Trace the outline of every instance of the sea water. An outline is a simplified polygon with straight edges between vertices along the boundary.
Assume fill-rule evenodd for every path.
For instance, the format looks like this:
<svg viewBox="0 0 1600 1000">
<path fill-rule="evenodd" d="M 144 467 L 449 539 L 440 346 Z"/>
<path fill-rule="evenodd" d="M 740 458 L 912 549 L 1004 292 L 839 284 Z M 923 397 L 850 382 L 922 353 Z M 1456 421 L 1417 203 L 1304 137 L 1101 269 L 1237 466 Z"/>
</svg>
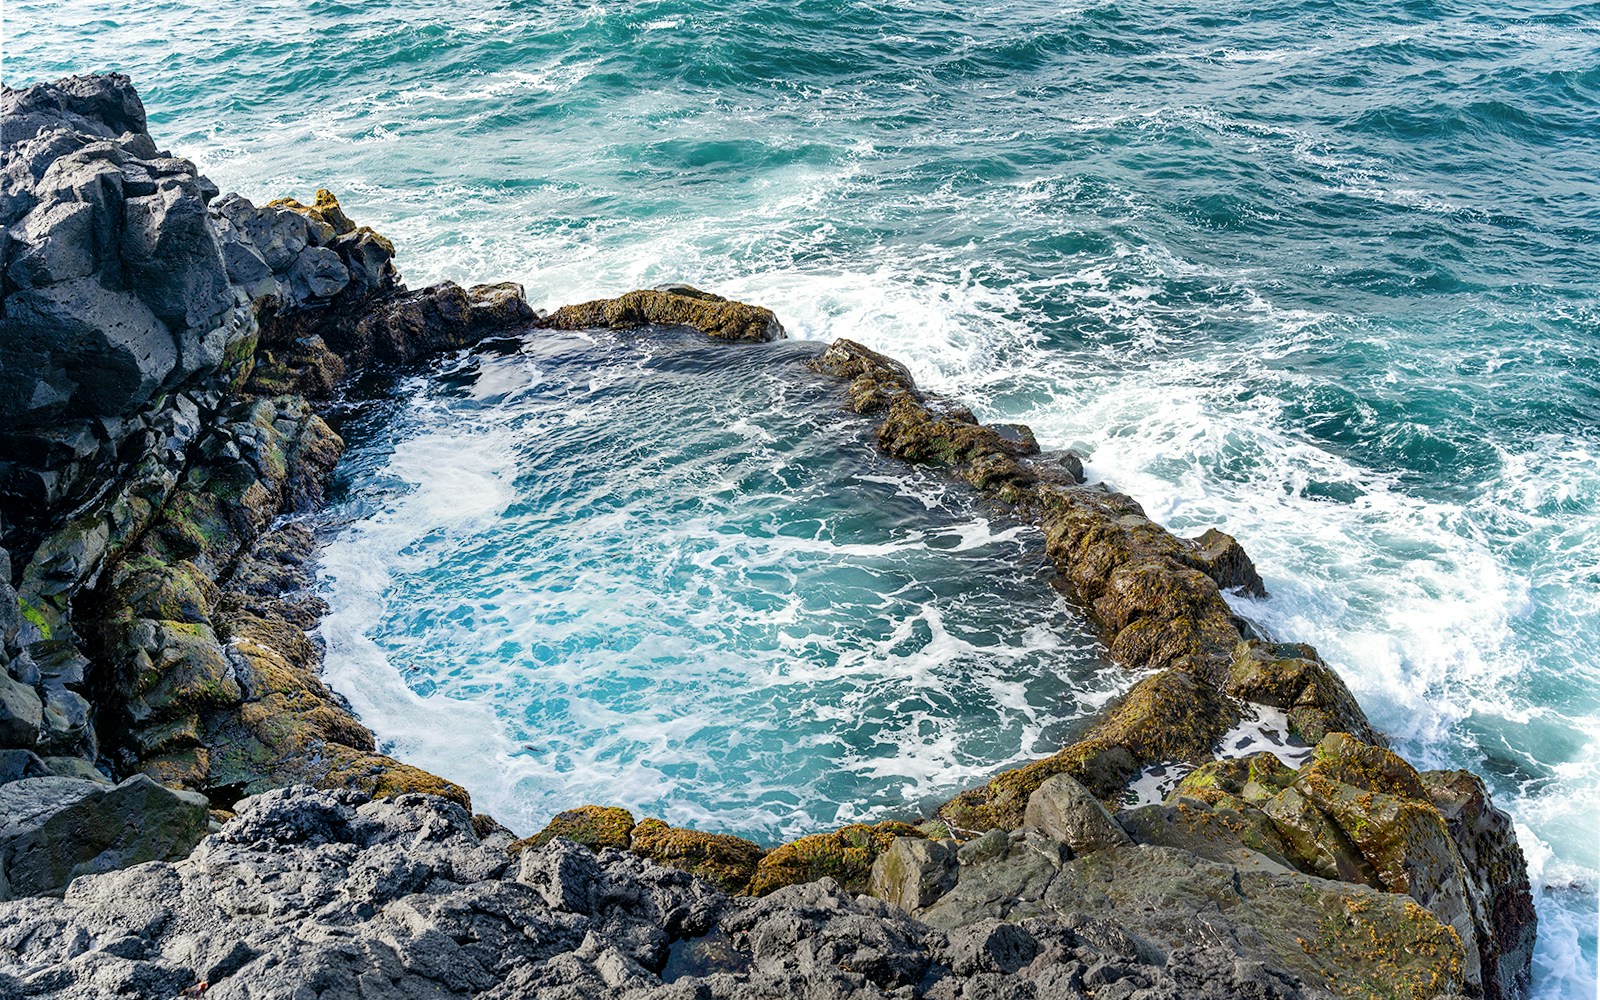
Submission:
<svg viewBox="0 0 1600 1000">
<path fill-rule="evenodd" d="M 1600 250 L 1600 4 L 1546 2 L 1286 2 L 1261 5 L 799 0 L 238 5 L 14 0 L 6 8 L 3 77 L 8 84 L 99 68 L 131 72 L 151 108 L 153 131 L 223 184 L 258 200 L 332 186 L 354 216 L 395 238 L 409 281 L 519 279 L 544 307 L 664 281 L 688 281 L 773 307 L 796 338 L 852 337 L 904 359 L 925 385 L 964 397 L 984 418 L 1028 421 L 1046 445 L 1084 450 L 1091 474 L 1137 496 L 1174 531 L 1223 525 L 1253 553 L 1273 596 L 1240 609 L 1283 637 L 1315 643 L 1411 760 L 1483 773 L 1516 822 L 1533 871 L 1541 921 L 1535 985 L 1545 998 L 1594 995 L 1600 808 Z M 471 534 L 527 515 L 519 463 L 537 461 L 473 410 L 476 389 L 407 383 L 388 399 L 398 430 L 352 417 L 353 463 L 390 488 L 344 529 L 373 555 L 366 567 L 328 565 L 326 596 L 365 656 L 384 660 L 360 682 L 388 692 L 363 715 L 382 737 L 402 742 L 448 718 L 466 756 L 557 768 L 558 754 L 493 738 L 494 698 L 525 698 L 491 650 L 448 648 L 429 609 L 483 599 L 484 578 L 455 567 L 463 590 L 426 577 L 432 516 Z M 1030 542 L 945 493 L 924 532 L 1008 538 L 961 549 L 985 567 L 1012 566 Z M 707 810 L 706 827 L 786 828 L 777 796 L 716 803 L 686 789 L 658 806 Z M 706 655 L 749 640 L 737 623 L 763 591 L 726 575 L 728 621 L 684 626 Z M 1029 737 L 1042 687 L 1009 704 L 974 682 L 965 705 L 983 721 Z M 538 641 L 531 610 L 473 608 L 525 642 Z M 951 729 L 950 768 L 977 767 L 983 735 Z M 846 787 L 887 816 L 890 778 L 857 775 Z M 1060 696 L 1069 716 L 1098 675 L 1065 669 Z M 744 683 L 713 697 L 759 705 L 765 650 Z M 822 822 L 825 797 L 791 790 L 788 808 Z M 926 762 L 900 779 L 910 800 L 933 791 Z M 983 657 L 1034 649 L 1032 638 L 997 634 Z M 892 512 L 865 530 L 871 547 L 895 544 Z M 582 551 L 537 555 L 556 581 Z M 719 515 L 748 528 L 760 515 L 727 499 Z M 951 572 L 906 549 L 905 573 Z M 853 475 L 802 463 L 816 487 Z M 504 775 L 443 769 L 488 789 Z M 383 575 L 422 589 L 383 598 Z M 1054 640 L 1077 649 L 1072 623 L 1058 620 Z M 777 559 L 754 542 L 728 558 Z M 784 447 L 786 423 L 753 421 Z M 688 520 L 670 528 L 693 551 Z"/>
<path fill-rule="evenodd" d="M 1109 662 L 1084 619 L 1052 589 L 1041 536 L 934 473 L 912 471 L 878 452 L 872 422 L 844 410 L 842 384 L 807 368 L 819 344 L 725 345 L 688 331 L 649 329 L 624 333 L 544 331 L 451 358 L 358 404 L 338 422 L 352 449 L 340 468 L 324 523 L 332 538 L 322 557 L 327 677 L 401 757 L 467 783 L 477 808 L 530 833 L 561 809 L 594 801 L 771 844 L 846 823 L 890 817 L 912 820 L 998 769 L 1054 752 L 1129 680 Z"/>
</svg>

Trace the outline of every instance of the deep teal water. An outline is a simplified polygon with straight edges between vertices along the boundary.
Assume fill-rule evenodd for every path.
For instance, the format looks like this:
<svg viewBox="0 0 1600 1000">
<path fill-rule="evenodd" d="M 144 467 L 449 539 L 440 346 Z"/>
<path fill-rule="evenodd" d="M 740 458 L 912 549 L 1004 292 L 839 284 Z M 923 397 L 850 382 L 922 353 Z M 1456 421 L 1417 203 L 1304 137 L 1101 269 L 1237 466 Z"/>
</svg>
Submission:
<svg viewBox="0 0 1600 1000">
<path fill-rule="evenodd" d="M 851 336 L 904 357 L 926 384 L 967 397 L 987 416 L 1029 421 L 1047 444 L 1085 449 L 1092 472 L 1144 499 L 1154 515 L 1178 530 L 1225 524 L 1255 555 L 1275 596 L 1243 610 L 1285 635 L 1317 644 L 1413 760 L 1483 772 L 1516 818 L 1540 879 L 1542 996 L 1593 995 L 1600 799 L 1600 360 L 1600 202 L 1600 4 L 1278 2 L 1237 9 L 1190 3 L 735 2 L 307 4 L 293 8 L 13 1 L 5 11 L 5 82 L 91 69 L 122 68 L 140 81 L 157 133 L 228 186 L 258 199 L 334 186 L 354 215 L 396 237 L 409 280 L 518 278 L 543 305 L 679 279 L 772 305 L 799 338 Z M 373 637 L 399 634 L 402 594 L 364 625 Z M 424 395 L 393 404 L 455 412 Z M 404 714 L 374 725 L 403 733 Z"/>
</svg>

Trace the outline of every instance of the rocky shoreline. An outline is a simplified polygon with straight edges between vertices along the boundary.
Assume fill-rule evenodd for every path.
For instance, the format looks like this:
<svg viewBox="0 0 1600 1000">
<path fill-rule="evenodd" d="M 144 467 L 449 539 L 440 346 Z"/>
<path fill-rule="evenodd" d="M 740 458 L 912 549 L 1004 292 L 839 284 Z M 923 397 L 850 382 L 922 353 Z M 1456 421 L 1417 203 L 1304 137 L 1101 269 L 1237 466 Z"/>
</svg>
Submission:
<svg viewBox="0 0 1600 1000">
<path fill-rule="evenodd" d="M 523 841 L 471 808 L 464 788 L 387 756 L 320 677 L 321 651 L 309 636 L 323 610 L 309 588 L 316 541 L 297 517 L 316 509 L 343 444 L 322 418 L 342 385 L 360 375 L 530 329 L 685 324 L 740 350 L 784 335 L 772 312 L 677 285 L 535 314 L 514 284 L 404 288 L 384 237 L 349 220 L 332 194 L 254 207 L 156 146 L 130 81 L 111 74 L 5 91 L 0 182 L 0 657 L 0 901 L 0 975 L 0 996 L 171 996 L 200 987 L 221 996 L 1080 997 L 1519 996 L 1527 986 L 1535 923 L 1524 861 L 1508 819 L 1469 772 L 1418 772 L 1386 748 L 1342 682 L 1311 648 L 1264 638 L 1231 610 L 1222 592 L 1266 593 L 1244 549 L 1219 530 L 1183 540 L 1152 523 L 1133 499 L 1085 482 L 1076 455 L 1042 453 L 1027 427 L 982 425 L 961 405 L 922 394 L 901 364 L 846 340 L 819 351 L 813 367 L 840 380 L 841 419 L 877 421 L 880 447 L 901 460 L 938 465 L 1043 534 L 1062 587 L 1088 612 L 1115 660 L 1140 680 L 1074 744 L 954 798 L 925 823 L 845 827 L 768 850 L 734 837 L 681 829 L 604 805 L 578 807 Z M 1218 748 L 1249 716 L 1277 712 L 1298 749 L 1293 768 L 1271 752 L 1229 759 Z M 1126 807 L 1125 789 L 1158 771 L 1169 776 L 1159 801 Z"/>
</svg>

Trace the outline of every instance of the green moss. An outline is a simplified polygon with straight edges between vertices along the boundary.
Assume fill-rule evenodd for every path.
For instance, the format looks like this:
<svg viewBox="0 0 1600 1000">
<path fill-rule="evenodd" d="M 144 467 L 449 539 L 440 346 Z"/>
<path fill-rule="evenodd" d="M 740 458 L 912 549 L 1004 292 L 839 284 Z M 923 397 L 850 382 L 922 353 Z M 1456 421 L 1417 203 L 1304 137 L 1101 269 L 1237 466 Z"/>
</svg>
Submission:
<svg viewBox="0 0 1600 1000">
<path fill-rule="evenodd" d="M 35 607 L 24 599 L 18 598 L 19 610 L 23 618 L 38 630 L 42 639 L 49 640 L 53 638 L 51 626 L 41 610 Z"/>
<path fill-rule="evenodd" d="M 558 836 L 597 850 L 606 847 L 625 849 L 630 847 L 630 836 L 635 826 L 634 816 L 624 808 L 586 805 L 559 814 L 538 834 L 513 843 L 510 848 L 514 854 L 529 848 L 539 848 Z"/>
<path fill-rule="evenodd" d="M 898 837 L 927 838 L 917 828 L 904 823 L 885 821 L 871 826 L 854 824 L 832 832 L 807 836 L 773 850 L 762 859 L 747 889 L 750 895 L 763 896 L 785 886 L 831 877 L 837 880 L 845 890 L 854 893 L 864 893 L 868 887 L 873 861 Z"/>
<path fill-rule="evenodd" d="M 741 893 L 747 888 L 765 852 L 758 844 L 732 836 L 671 827 L 662 820 L 647 818 L 632 829 L 629 848 L 635 853 L 669 866 L 689 871 L 712 882 L 729 893 Z"/>
<path fill-rule="evenodd" d="M 558 329 L 625 328 L 651 324 L 689 326 L 713 338 L 740 341 L 768 341 L 781 339 L 786 335 L 776 316 L 768 309 L 728 300 L 656 290 L 636 290 L 614 299 L 600 300 L 562 307 L 541 322 L 542 326 Z"/>
</svg>

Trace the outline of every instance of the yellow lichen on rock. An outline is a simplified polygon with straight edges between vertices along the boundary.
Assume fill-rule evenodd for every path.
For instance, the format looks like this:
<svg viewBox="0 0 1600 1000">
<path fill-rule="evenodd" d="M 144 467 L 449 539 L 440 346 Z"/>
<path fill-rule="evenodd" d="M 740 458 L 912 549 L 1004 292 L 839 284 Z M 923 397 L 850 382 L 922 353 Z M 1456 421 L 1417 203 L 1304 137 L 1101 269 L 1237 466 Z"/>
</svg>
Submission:
<svg viewBox="0 0 1600 1000">
<path fill-rule="evenodd" d="M 785 886 L 808 882 L 827 877 L 835 878 L 847 892 L 866 893 L 873 864 L 878 855 L 887 850 L 896 837 L 924 838 L 924 833 L 905 823 L 885 821 L 873 825 L 853 824 L 832 832 L 809 835 L 772 850 L 761 861 L 748 887 L 749 895 L 763 896 Z"/>
</svg>

